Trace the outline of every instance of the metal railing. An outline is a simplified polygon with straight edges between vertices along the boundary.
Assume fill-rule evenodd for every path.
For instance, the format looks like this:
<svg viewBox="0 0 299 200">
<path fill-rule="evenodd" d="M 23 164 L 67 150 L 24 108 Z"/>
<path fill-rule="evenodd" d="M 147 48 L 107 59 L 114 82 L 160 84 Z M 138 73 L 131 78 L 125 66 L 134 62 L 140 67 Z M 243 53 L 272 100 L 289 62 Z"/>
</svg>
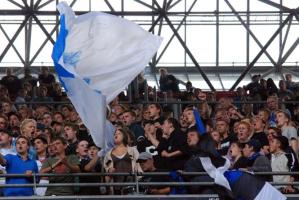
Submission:
<svg viewBox="0 0 299 200">
<path fill-rule="evenodd" d="M 0 185 L 0 188 L 11 187 L 32 187 L 34 191 L 35 196 L 25 197 L 0 197 L 0 199 L 27 199 L 61 199 L 59 200 L 66 199 L 86 200 L 88 199 L 93 200 L 97 199 L 106 200 L 114 199 L 129 200 L 133 199 L 144 200 L 190 200 L 219 200 L 218 195 L 214 194 L 203 194 L 169 195 L 156 195 L 144 194 L 139 192 L 139 187 L 162 186 L 212 186 L 216 184 L 213 182 L 143 182 L 139 181 L 138 177 L 142 175 L 143 176 L 166 176 L 170 174 L 167 172 L 147 172 L 145 173 L 77 173 L 69 174 L 34 174 L 30 175 L 20 174 L 0 174 L 0 178 L 9 177 L 32 177 L 34 181 L 29 184 L 6 184 Z M 122 195 L 94 195 L 72 196 L 36 196 L 36 191 L 38 187 L 92 187 L 111 186 L 121 186 L 125 187 L 128 186 L 135 187 L 134 194 Z M 87 176 L 93 177 L 98 176 L 100 181 L 100 177 L 107 176 L 134 176 L 135 178 L 133 182 L 115 183 L 110 182 L 88 183 L 42 183 L 38 183 L 35 181 L 42 177 L 62 177 L 60 176 L 67 177 L 89 177 Z M 256 172 L 255 175 L 286 175 L 299 176 L 299 172 Z M 207 172 L 181 172 L 180 174 L 184 176 L 196 176 L 207 175 Z M 269 182 L 273 185 L 288 185 L 299 186 L 299 182 Z M 299 194 L 289 194 L 291 195 L 286 195 L 288 199 L 292 200 L 295 199 L 299 199 Z"/>
<path fill-rule="evenodd" d="M 0 177 L 10 178 L 14 177 L 15 178 L 19 178 L 24 177 L 29 178 L 33 178 L 33 183 L 25 184 L 6 184 L 0 185 L 0 188 L 11 187 L 32 187 L 36 189 L 38 187 L 46 187 L 69 186 L 77 186 L 81 187 L 96 186 L 135 186 L 137 194 L 139 190 L 139 186 L 211 186 L 215 184 L 214 182 L 140 182 L 139 179 L 140 176 L 167 176 L 170 174 L 167 172 L 146 172 L 144 173 L 79 173 L 57 174 L 45 174 L 33 173 L 32 175 L 18 174 L 0 174 Z M 88 183 L 44 183 L 37 183 L 36 179 L 37 180 L 43 177 L 89 177 L 87 176 L 93 177 L 98 176 L 100 181 L 100 177 L 107 176 L 134 176 L 134 182 L 110 182 Z M 254 174 L 259 176 L 261 175 L 265 176 L 266 175 L 286 175 L 299 176 L 299 172 L 255 172 Z M 181 172 L 180 174 L 184 176 L 196 176 L 209 175 L 205 172 Z M 299 182 L 296 181 L 291 183 L 289 182 L 269 182 L 273 185 L 292 185 L 299 186 Z"/>
</svg>

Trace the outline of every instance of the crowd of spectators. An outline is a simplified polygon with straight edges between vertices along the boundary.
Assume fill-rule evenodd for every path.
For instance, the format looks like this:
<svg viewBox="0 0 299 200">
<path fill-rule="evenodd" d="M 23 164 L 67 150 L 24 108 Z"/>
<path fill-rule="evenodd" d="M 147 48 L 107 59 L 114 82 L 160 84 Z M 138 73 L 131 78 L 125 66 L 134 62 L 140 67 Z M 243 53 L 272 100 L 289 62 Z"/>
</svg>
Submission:
<svg viewBox="0 0 299 200">
<path fill-rule="evenodd" d="M 37 79 L 31 75 L 29 69 L 25 70 L 24 77 L 20 79 L 8 68 L 7 75 L 1 79 L 0 96 L 1 105 L 0 124 L 0 165 L 1 173 L 16 173 L 28 175 L 24 177 L 8 177 L 0 181 L 13 184 L 30 183 L 37 181 L 44 183 L 72 183 L 133 182 L 135 177 L 127 176 L 110 176 L 102 177 L 98 176 L 62 177 L 57 176 L 43 177 L 39 180 L 35 180 L 30 176 L 34 173 L 54 173 L 54 174 L 106 172 L 112 173 L 117 172 L 204 172 L 203 168 L 198 160 L 203 152 L 209 152 L 211 158 L 221 155 L 231 159 L 231 169 L 239 169 L 251 172 L 267 172 L 271 171 L 292 172 L 299 170 L 298 155 L 299 150 L 298 139 L 299 115 L 299 104 L 287 102 L 291 100 L 298 100 L 298 85 L 292 81 L 292 75 L 286 74 L 286 80 L 279 81 L 279 89 L 275 84 L 272 79 L 264 80 L 259 75 L 253 76 L 251 83 L 246 86 L 238 88 L 235 92 L 217 97 L 216 92 L 207 92 L 193 87 L 191 82 L 186 83 L 186 90 L 180 91 L 178 85 L 178 80 L 164 69 L 161 70 L 160 85 L 160 91 L 165 94 L 160 96 L 182 101 L 197 102 L 191 105 L 182 104 L 179 117 L 175 117 L 171 106 L 152 102 L 147 104 L 133 103 L 120 103 L 128 97 L 121 93 L 115 100 L 111 102 L 107 111 L 107 119 L 106 144 L 105 148 L 101 149 L 95 145 L 87 129 L 82 122 L 78 114 L 71 104 L 64 103 L 69 100 L 53 76 L 47 68 L 43 68 Z M 37 192 L 41 195 L 73 195 L 124 194 L 132 192 L 132 188 L 123 186 L 107 187 L 98 187 L 55 187 L 41 188 Z M 163 186 L 144 187 L 143 192 L 149 194 L 166 194 L 184 192 L 195 194 L 212 192 L 210 187 L 196 186 L 183 188 Z M 208 176 L 183 177 L 171 174 L 173 176 L 156 176 L 142 177 L 140 181 L 155 182 L 184 181 L 212 181 Z M 8 188 L 2 189 L 1 194 L 5 196 L 21 196 L 34 194 L 33 188 Z M 294 175 L 271 175 L 258 177 L 264 180 L 291 183 L 299 178 Z M 199 133 L 193 111 L 198 110 L 206 128 L 206 134 Z M 275 186 L 284 193 L 297 193 L 298 189 L 290 184 Z M 150 100 L 155 100 L 150 88 L 139 87 L 140 97 L 147 91 Z M 143 85 L 144 80 L 141 76 L 138 84 Z M 207 143 L 201 143 L 205 136 Z M 250 103 L 250 101 L 261 101 L 258 103 Z"/>
</svg>

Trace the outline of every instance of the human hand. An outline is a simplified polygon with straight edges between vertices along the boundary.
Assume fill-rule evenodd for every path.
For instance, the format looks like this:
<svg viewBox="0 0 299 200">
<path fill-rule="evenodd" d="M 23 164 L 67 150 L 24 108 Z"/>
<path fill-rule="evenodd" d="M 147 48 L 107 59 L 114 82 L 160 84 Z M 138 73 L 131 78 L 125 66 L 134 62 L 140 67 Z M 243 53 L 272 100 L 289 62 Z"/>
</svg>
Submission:
<svg viewBox="0 0 299 200">
<path fill-rule="evenodd" d="M 148 191 L 149 194 L 157 194 L 158 192 L 158 190 L 153 188 L 154 189 L 149 188 Z"/>
<path fill-rule="evenodd" d="M 25 173 L 26 176 L 31 177 L 33 173 L 31 170 L 26 170 Z"/>
<path fill-rule="evenodd" d="M 162 150 L 161 156 L 164 157 L 169 157 L 169 153 L 168 152 L 164 150 L 163 152 Z"/>
<path fill-rule="evenodd" d="M 294 193 L 295 191 L 295 189 L 290 185 L 286 187 L 285 187 L 282 189 L 283 193 L 287 193 L 285 194 L 290 193 Z"/>
<path fill-rule="evenodd" d="M 112 169 L 111 167 L 108 171 L 109 173 L 113 173 L 117 170 L 116 169 L 112 167 Z"/>
</svg>

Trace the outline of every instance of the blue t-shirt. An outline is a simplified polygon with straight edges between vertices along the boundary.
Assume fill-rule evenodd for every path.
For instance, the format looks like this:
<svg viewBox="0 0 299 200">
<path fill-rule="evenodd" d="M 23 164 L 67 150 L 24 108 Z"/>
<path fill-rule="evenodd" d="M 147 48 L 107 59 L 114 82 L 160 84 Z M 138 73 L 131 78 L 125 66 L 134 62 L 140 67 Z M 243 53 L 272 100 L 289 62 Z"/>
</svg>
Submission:
<svg viewBox="0 0 299 200">
<path fill-rule="evenodd" d="M 7 174 L 24 174 L 28 170 L 32 171 L 34 173 L 38 173 L 38 169 L 36 161 L 29 158 L 26 160 L 22 160 L 22 158 L 18 155 L 14 155 L 8 154 L 4 157 L 6 161 L 6 168 Z M 4 188 L 3 192 L 4 196 L 31 196 L 34 194 L 33 189 L 32 187 L 17 187 L 13 188 Z M 7 177 L 6 180 L 6 184 L 25 184 L 32 183 L 32 178 L 20 177 Z"/>
</svg>

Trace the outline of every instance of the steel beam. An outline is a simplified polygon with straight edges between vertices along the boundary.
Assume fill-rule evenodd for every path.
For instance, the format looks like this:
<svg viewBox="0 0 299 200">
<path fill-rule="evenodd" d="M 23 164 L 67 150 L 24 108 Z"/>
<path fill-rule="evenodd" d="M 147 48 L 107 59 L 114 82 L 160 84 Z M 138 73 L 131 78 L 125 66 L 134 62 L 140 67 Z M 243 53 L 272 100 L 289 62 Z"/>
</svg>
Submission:
<svg viewBox="0 0 299 200">
<path fill-rule="evenodd" d="M 103 12 L 116 15 L 133 16 L 150 16 L 154 15 L 155 16 L 159 15 L 159 12 L 156 10 L 152 11 L 117 11 L 113 12 L 109 11 L 103 11 Z M 24 15 L 29 14 L 27 10 L 14 9 L 10 10 L 0 9 L 0 15 L 13 15 L 11 16 L 18 15 Z M 37 15 L 52 16 L 59 16 L 59 12 L 57 11 L 52 11 L 48 10 L 48 11 L 37 10 L 33 10 L 32 12 Z M 215 11 L 195 11 L 190 13 L 190 15 L 194 16 L 203 15 L 215 15 Z M 250 11 L 250 14 L 278 14 L 281 12 L 279 11 Z M 174 11 L 170 12 L 165 13 L 169 16 L 171 16 L 184 15 L 188 13 L 181 11 Z M 226 11 L 222 11 L 218 13 L 224 16 L 226 16 L 231 14 L 231 12 Z M 76 14 L 79 15 L 88 13 L 88 11 L 75 11 Z M 240 11 L 237 13 L 246 15 L 247 11 Z M 285 14 L 289 14 L 289 12 L 282 12 Z"/>
<path fill-rule="evenodd" d="M 264 3 L 272 6 L 280 10 L 287 12 L 291 12 L 291 9 L 280 4 L 273 2 L 269 0 L 258 0 Z"/>
<path fill-rule="evenodd" d="M 112 12 L 115 12 L 115 10 L 108 0 L 104 0 L 106 4 Z"/>
<path fill-rule="evenodd" d="M 15 40 L 18 36 L 26 24 L 29 18 L 29 15 L 26 15 L 25 18 L 17 30 L 14 35 L 9 42 L 5 48 L 0 56 L 0 64 L 1 62 L 8 51 L 10 47 L 11 47 Z"/>
<path fill-rule="evenodd" d="M 173 3 L 173 4 L 169 6 L 169 9 L 171 9 L 183 0 L 177 0 L 177 1 Z"/>
<path fill-rule="evenodd" d="M 254 59 L 249 65 L 247 68 L 240 76 L 231 88 L 230 91 L 233 91 L 238 85 L 248 72 L 253 68 L 255 64 L 261 56 L 273 41 L 283 28 L 289 21 L 291 19 L 292 15 L 291 13 L 283 22 L 282 24 L 275 32 L 265 45 L 257 55 Z"/>
<path fill-rule="evenodd" d="M 44 47 L 50 39 L 51 37 L 52 39 L 52 35 L 56 32 L 58 36 L 58 34 L 57 30 L 58 30 L 59 23 L 57 23 L 52 30 L 49 35 L 50 35 L 50 37 L 46 37 L 46 38 L 42 44 L 34 55 L 30 61 L 29 65 L 31 66 L 32 64 L 35 60 Z M 71 7 L 73 6 L 76 1 L 77 0 L 73 0 L 71 3 Z M 58 3 L 58 1 L 55 2 Z"/>
<path fill-rule="evenodd" d="M 23 7 L 22 5 L 18 3 L 13 0 L 6 0 L 9 2 L 21 8 L 22 9 L 24 9 L 24 5 Z"/>
<path fill-rule="evenodd" d="M 40 21 L 36 16 L 37 15 L 32 15 L 32 16 L 41 29 L 53 45 L 55 44 L 55 42 L 52 37 L 48 32 L 41 22 Z"/>
<path fill-rule="evenodd" d="M 215 11 L 216 17 L 216 39 L 215 37 L 216 41 L 216 49 L 215 47 L 216 53 L 216 67 L 219 67 L 219 0 L 216 0 L 216 13 Z M 223 89 L 224 89 L 223 84 L 221 78 L 219 74 L 219 72 L 217 72 L 217 75 Z"/>
<path fill-rule="evenodd" d="M 215 89 L 206 75 L 202 70 L 199 65 L 192 53 L 184 42 L 181 37 L 178 33 L 174 27 L 166 14 L 165 13 L 163 17 L 164 17 L 169 26 L 175 34 L 177 38 L 183 47 L 194 64 L 202 76 L 204 80 L 205 80 L 209 87 L 212 91 L 215 91 Z"/>
<path fill-rule="evenodd" d="M 274 68 L 272 68 L 268 70 L 261 75 L 261 78 L 264 78 L 270 74 L 274 72 Z"/>
<path fill-rule="evenodd" d="M 32 16 L 30 16 L 29 21 L 29 22 L 25 28 L 25 66 L 28 67 L 30 62 L 30 55 L 31 47 L 32 31 Z"/>
<path fill-rule="evenodd" d="M 280 62 L 282 58 L 282 56 L 285 46 L 288 36 L 289 32 L 292 22 L 293 16 L 292 16 L 289 22 L 285 35 L 284 39 L 281 46 L 278 59 L 277 63 L 281 63 Z M 280 69 L 277 71 L 281 71 L 281 67 L 277 64 L 277 67 Z"/>
<path fill-rule="evenodd" d="M 158 64 L 160 60 L 164 54 L 171 42 L 175 36 L 175 33 L 173 33 L 169 40 L 164 48 L 161 52 L 157 60 L 157 62 Z M 177 33 L 181 27 L 186 19 L 188 15 L 189 14 L 186 14 L 180 22 L 176 29 Z M 192 12 L 191 11 L 195 5 L 197 1 L 194 1 L 193 3 L 188 10 L 188 12 L 186 13 Z"/>
<path fill-rule="evenodd" d="M 40 5 L 36 8 L 38 10 L 53 2 L 55 0 L 48 0 L 48 1 Z"/>
<path fill-rule="evenodd" d="M 26 9 L 29 9 L 29 4 L 28 6 L 27 0 L 22 0 L 23 3 Z"/>
<path fill-rule="evenodd" d="M 18 57 L 23 64 L 25 64 L 25 62 L 21 55 L 13 43 L 12 46 L 12 47 L 16 53 Z M 0 29 L 4 35 L 7 40 L 10 41 L 11 40 L 5 30 L 0 23 Z"/>
<path fill-rule="evenodd" d="M 296 48 L 298 46 L 299 42 L 299 37 L 298 37 L 289 49 L 282 58 L 278 64 L 279 67 L 283 64 L 292 53 Z"/>
<path fill-rule="evenodd" d="M 246 64 L 249 65 L 250 55 L 250 35 L 248 31 L 246 33 Z M 246 22 L 248 27 L 250 27 L 250 0 L 247 0 L 247 7 L 246 20 L 247 20 Z"/>
<path fill-rule="evenodd" d="M 157 86 L 159 86 L 159 81 L 158 81 L 157 77 L 154 72 L 155 70 L 155 68 L 157 64 L 157 52 L 156 52 L 152 59 L 152 63 L 150 64 L 151 72 L 155 79 Z M 154 20 L 154 16 L 152 16 L 152 21 L 153 23 L 152 27 L 153 27 L 150 32 L 152 32 L 154 35 L 154 28 L 156 24 L 155 22 L 156 22 L 158 23 L 158 21 L 160 22 L 159 24 L 158 33 L 159 37 L 161 35 L 163 20 L 162 14 L 160 14 L 158 18 L 158 19 L 160 19 L 155 21 Z M 166 9 L 166 0 L 164 0 L 163 7 L 164 12 Z M 152 4 L 155 4 L 153 2 L 152 2 Z M 154 6 L 152 5 L 152 6 L 153 8 Z"/>
<path fill-rule="evenodd" d="M 34 5 L 33 9 L 36 10 L 37 10 L 38 7 L 42 0 L 37 0 L 35 4 Z"/>
<path fill-rule="evenodd" d="M 249 27 L 243 20 L 238 13 L 234 8 L 229 2 L 228 0 L 224 0 L 228 6 L 229 6 L 233 13 L 234 13 L 241 23 L 252 37 L 261 49 L 263 48 L 263 46 L 259 41 L 255 35 L 250 29 Z M 266 50 L 265 53 L 268 58 L 273 65 L 274 67 L 276 64 L 276 63 L 269 53 Z"/>
<path fill-rule="evenodd" d="M 288 69 L 284 68 L 283 67 L 283 71 L 286 71 L 284 72 L 289 73 L 298 77 L 299 77 L 299 73 L 293 70 Z M 297 69 L 297 71 L 298 71 L 298 70 Z"/>
<path fill-rule="evenodd" d="M 156 11 L 158 11 L 158 9 L 153 6 L 146 3 L 140 0 L 135 0 L 133 1 L 140 3 L 138 4 L 144 5 L 144 6 Z"/>
</svg>

